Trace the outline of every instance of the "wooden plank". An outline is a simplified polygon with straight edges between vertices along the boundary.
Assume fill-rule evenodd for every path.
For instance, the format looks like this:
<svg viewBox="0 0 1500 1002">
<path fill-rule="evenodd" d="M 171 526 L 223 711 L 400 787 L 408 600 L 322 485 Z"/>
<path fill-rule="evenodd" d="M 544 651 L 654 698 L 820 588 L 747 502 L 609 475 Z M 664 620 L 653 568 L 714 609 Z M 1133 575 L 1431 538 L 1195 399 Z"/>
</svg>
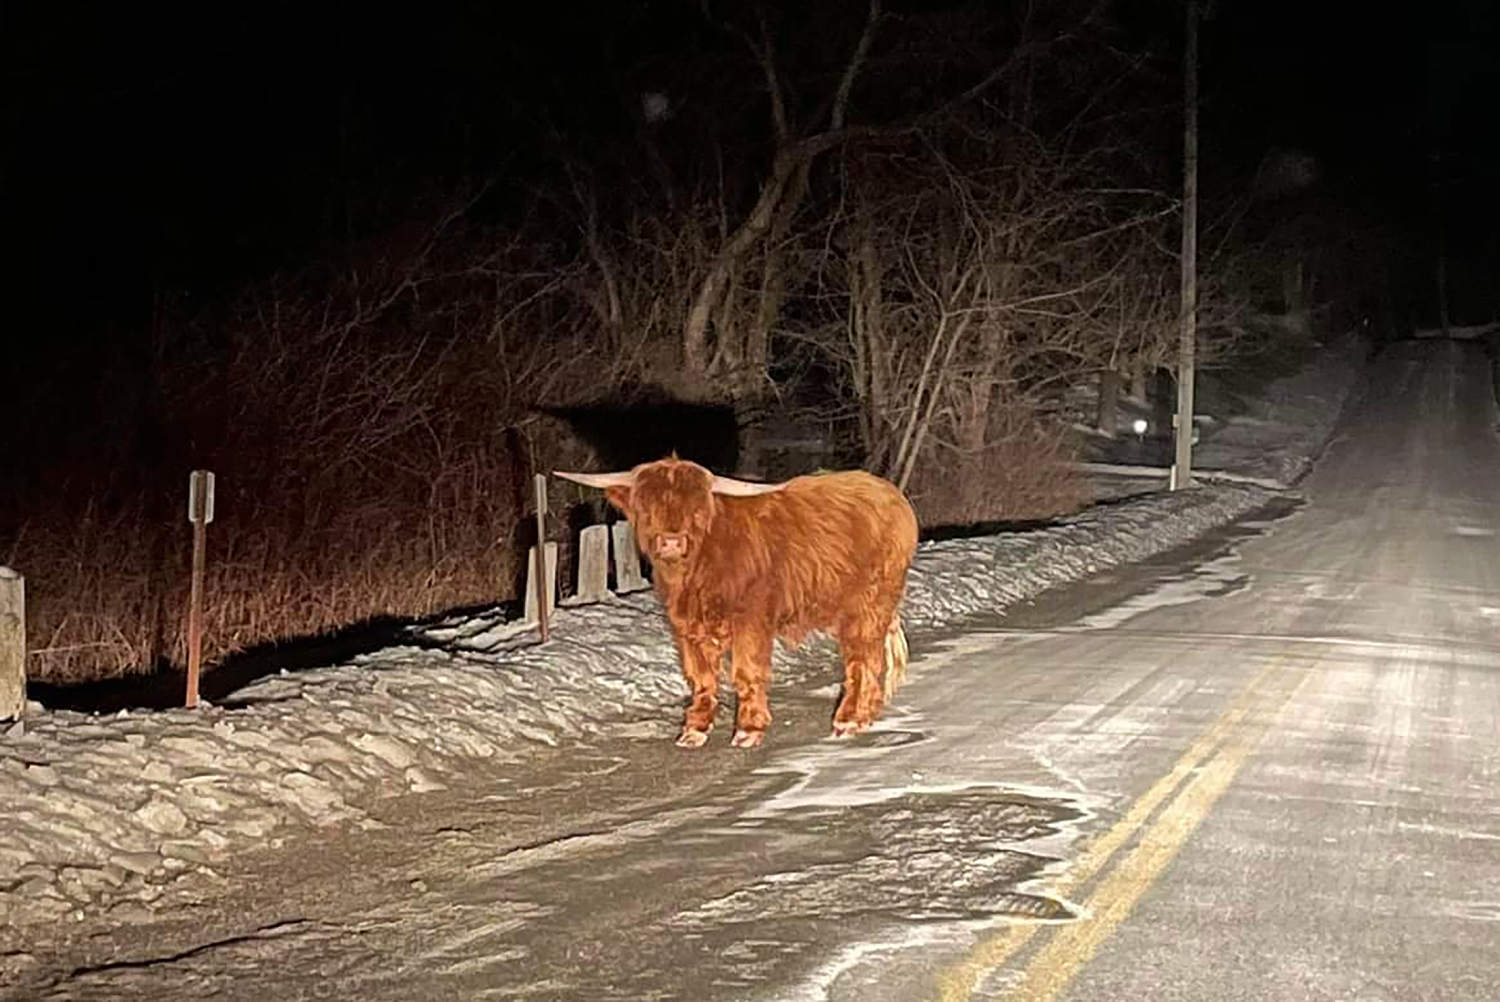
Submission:
<svg viewBox="0 0 1500 1002">
<path fill-rule="evenodd" d="M 25 706 L 26 676 L 26 653 L 24 579 L 19 573 L 7 567 L 0 566 L 0 720 L 21 719 Z"/>
<path fill-rule="evenodd" d="M 549 638 L 549 618 L 555 602 L 556 592 L 556 546 L 552 543 L 546 543 L 550 550 L 543 550 L 546 563 L 545 594 L 537 590 L 544 588 L 542 576 L 532 577 L 535 589 L 528 589 L 528 601 L 534 602 L 531 607 L 537 618 L 540 639 L 544 642 Z M 539 473 L 534 475 L 537 536 L 540 545 L 546 538 L 547 484 L 545 475 Z M 535 570 L 535 557 L 531 556 L 528 565 L 529 569 Z M 533 600 L 536 595 L 541 595 L 540 600 Z"/>
<path fill-rule="evenodd" d="M 609 528 L 604 525 L 595 525 L 582 529 L 579 539 L 578 577 L 575 601 L 579 604 L 589 604 L 604 600 L 608 595 Z"/>
<path fill-rule="evenodd" d="M 556 609 L 557 543 L 548 541 L 545 545 L 546 575 L 545 583 L 539 582 L 537 576 L 537 549 L 533 545 L 528 552 L 528 559 L 523 622 L 531 624 L 539 624 L 538 609 L 538 595 L 544 595 L 546 600 L 546 612 L 549 616 Z"/>
<path fill-rule="evenodd" d="M 646 589 L 651 586 L 642 573 L 639 553 L 631 525 L 626 521 L 619 521 L 612 526 L 616 575 L 616 594 L 625 594 Z"/>
</svg>

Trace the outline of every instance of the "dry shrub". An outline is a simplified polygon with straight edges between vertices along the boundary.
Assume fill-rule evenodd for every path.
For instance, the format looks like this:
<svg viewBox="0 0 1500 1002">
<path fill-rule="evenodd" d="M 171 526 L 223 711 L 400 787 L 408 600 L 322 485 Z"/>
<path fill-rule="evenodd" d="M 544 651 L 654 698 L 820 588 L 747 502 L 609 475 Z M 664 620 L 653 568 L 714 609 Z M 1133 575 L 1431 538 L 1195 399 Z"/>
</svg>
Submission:
<svg viewBox="0 0 1500 1002">
<path fill-rule="evenodd" d="M 32 679 L 76 683 L 185 663 L 191 537 L 185 498 L 189 470 L 208 468 L 217 474 L 216 518 L 208 530 L 204 655 L 209 666 L 235 651 L 388 617 L 403 619 L 516 597 L 525 548 L 533 539 L 529 484 L 535 468 L 590 465 L 595 457 L 558 422 L 535 415 L 532 405 L 608 384 L 611 370 L 580 335 L 563 337 L 569 298 L 554 294 L 558 273 L 484 257 L 480 270 L 470 246 L 462 273 L 441 266 L 431 242 L 416 241 L 343 277 L 304 276 L 297 282 L 267 282 L 212 316 L 176 318 L 129 382 L 148 390 L 69 402 L 80 433 L 54 437 L 70 444 L 29 463 L 40 475 L 0 496 L 0 559 L 27 575 Z M 542 278 L 506 280 L 519 271 Z"/>
<path fill-rule="evenodd" d="M 1050 518 L 1080 510 L 1087 504 L 1086 485 L 1077 472 L 1066 466 L 1071 457 L 1063 433 L 1024 409 L 1016 408 L 996 416 L 989 443 L 978 453 L 966 453 L 947 447 L 936 447 L 929 458 L 917 466 L 909 491 L 924 531 Z"/>
<path fill-rule="evenodd" d="M 456 606 L 510 597 L 515 557 L 505 528 L 516 521 L 505 505 L 460 504 L 430 511 L 397 494 L 369 504 L 374 483 L 345 485 L 365 503 L 328 505 L 326 524 L 313 528 L 253 502 L 254 493 L 271 502 L 286 496 L 274 484 L 257 488 L 220 473 L 216 519 L 209 528 L 205 615 L 205 656 L 210 662 L 245 647 L 285 638 L 320 633 L 381 616 L 412 616 Z M 170 515 L 156 497 L 139 497 L 114 519 L 55 520 L 49 524 L 32 522 L 13 559 L 27 575 L 31 678 L 53 682 L 76 682 L 148 670 L 165 662 L 181 665 L 186 657 L 185 616 L 189 586 L 190 528 L 184 516 L 185 475 L 163 480 L 164 494 L 178 487 Z"/>
<path fill-rule="evenodd" d="M 151 571 L 157 560 L 155 550 L 163 539 L 137 499 L 112 516 L 103 516 L 96 505 L 86 500 L 81 511 L 69 511 L 65 505 L 55 505 L 26 524 L 22 533 L 12 543 L 6 561 L 26 575 L 29 660 L 28 671 L 32 678 L 62 681 L 93 676 L 93 666 L 149 665 L 159 632 L 162 594 Z"/>
<path fill-rule="evenodd" d="M 462 456 L 430 454 L 425 461 L 398 470 L 388 463 L 340 467 L 335 454 L 322 472 L 279 462 L 273 453 L 259 464 L 226 460 L 218 465 L 217 513 L 208 533 L 204 651 L 209 664 L 245 647 L 330 631 L 382 617 L 408 618 L 457 607 L 514 599 L 531 522 L 520 487 L 529 481 L 530 465 L 499 434 L 489 446 L 476 442 Z M 159 492 L 138 494 L 107 519 L 90 503 L 78 518 L 57 505 L 47 520 L 33 519 L 13 546 L 10 561 L 28 576 L 30 677 L 49 682 L 79 682 L 185 663 L 191 532 L 185 516 L 186 468 L 182 466 L 161 476 Z M 575 454 L 569 465 L 589 463 L 580 446 L 536 441 L 537 452 L 549 457 Z"/>
</svg>

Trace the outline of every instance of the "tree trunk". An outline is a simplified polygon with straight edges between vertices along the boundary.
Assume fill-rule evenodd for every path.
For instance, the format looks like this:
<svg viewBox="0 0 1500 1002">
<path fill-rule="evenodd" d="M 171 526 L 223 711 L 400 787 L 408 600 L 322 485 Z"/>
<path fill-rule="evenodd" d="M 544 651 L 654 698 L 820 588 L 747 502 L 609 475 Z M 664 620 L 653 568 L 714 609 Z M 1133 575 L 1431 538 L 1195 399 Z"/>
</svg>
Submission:
<svg viewBox="0 0 1500 1002">
<path fill-rule="evenodd" d="M 1117 431 L 1118 398 L 1121 379 L 1118 373 L 1110 368 L 1099 373 L 1099 388 L 1096 421 L 1096 429 L 1113 438 Z"/>
<path fill-rule="evenodd" d="M 701 281 L 684 323 L 682 338 L 684 374 L 689 383 L 707 389 L 713 380 L 710 320 L 720 306 L 734 272 L 750 249 L 767 234 L 777 219 L 779 210 L 792 214 L 797 206 L 782 204 L 790 185 L 799 200 L 806 187 L 792 186 L 798 174 L 806 170 L 811 160 L 836 143 L 837 137 L 825 135 L 794 144 L 780 151 L 749 215 L 721 246 Z"/>
<path fill-rule="evenodd" d="M 732 382 L 736 399 L 756 400 L 764 396 L 769 382 L 770 332 L 780 321 L 785 298 L 786 278 L 786 242 L 796 215 L 807 192 L 810 161 L 804 161 L 794 170 L 785 195 L 777 207 L 763 245 L 760 289 L 754 319 L 744 331 L 743 344 L 739 353 L 740 367 Z"/>
<path fill-rule="evenodd" d="M 891 456 L 888 369 L 890 351 L 885 324 L 882 277 L 874 230 L 867 217 L 861 216 L 856 225 L 856 234 L 848 265 L 851 287 L 849 336 L 851 341 L 854 390 L 860 405 L 859 420 L 865 461 L 870 469 L 883 469 Z"/>
<path fill-rule="evenodd" d="M 1148 377 L 1149 369 L 1147 365 L 1144 353 L 1138 353 L 1132 360 L 1129 373 L 1130 385 L 1129 395 L 1143 404 L 1148 403 Z"/>
</svg>

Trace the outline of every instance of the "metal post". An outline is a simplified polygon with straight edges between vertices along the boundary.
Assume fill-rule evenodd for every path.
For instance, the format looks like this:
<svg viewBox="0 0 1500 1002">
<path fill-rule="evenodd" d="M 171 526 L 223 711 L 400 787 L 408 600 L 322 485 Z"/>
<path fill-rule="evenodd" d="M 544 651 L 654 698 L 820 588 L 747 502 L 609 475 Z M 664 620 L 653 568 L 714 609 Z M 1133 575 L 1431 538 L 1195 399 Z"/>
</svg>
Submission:
<svg viewBox="0 0 1500 1002">
<path fill-rule="evenodd" d="M 195 708 L 199 702 L 199 686 L 202 640 L 202 610 L 206 556 L 206 527 L 214 516 L 214 473 L 197 469 L 190 475 L 189 508 L 189 519 L 193 527 L 193 546 L 188 634 L 188 659 L 185 704 L 186 708 Z"/>
<path fill-rule="evenodd" d="M 25 623 L 24 577 L 10 568 L 0 566 L 0 720 L 13 719 L 19 720 L 23 715 L 26 697 L 26 646 Z"/>
<path fill-rule="evenodd" d="M 1198 0 L 1188 0 L 1187 6 L 1184 100 L 1185 107 L 1183 202 L 1180 271 L 1181 282 L 1177 409 L 1175 436 L 1175 467 L 1174 490 L 1190 486 L 1194 398 L 1197 287 L 1196 280 L 1198 133 Z"/>
<path fill-rule="evenodd" d="M 534 481 L 536 512 L 537 544 L 537 573 L 535 577 L 537 593 L 537 617 L 540 639 L 544 642 L 549 639 L 549 606 L 547 590 L 546 529 L 547 495 L 545 474 L 535 474 Z"/>
</svg>

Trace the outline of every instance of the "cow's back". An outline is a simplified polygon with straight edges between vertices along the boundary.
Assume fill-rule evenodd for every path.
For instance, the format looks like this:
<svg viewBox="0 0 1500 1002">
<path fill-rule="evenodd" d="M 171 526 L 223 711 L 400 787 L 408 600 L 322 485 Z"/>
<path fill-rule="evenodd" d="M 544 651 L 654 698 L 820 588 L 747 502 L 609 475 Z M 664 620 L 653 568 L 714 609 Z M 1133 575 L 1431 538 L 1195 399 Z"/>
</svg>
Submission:
<svg viewBox="0 0 1500 1002">
<path fill-rule="evenodd" d="M 872 604 L 894 608 L 904 587 L 905 575 L 916 546 L 918 526 L 908 501 L 892 484 L 861 470 L 794 477 L 782 491 L 750 498 L 725 498 L 700 564 L 688 585 L 696 594 L 682 597 L 706 613 L 767 622 L 779 633 L 795 641 L 811 630 L 833 628 L 853 608 Z"/>
<path fill-rule="evenodd" d="M 770 497 L 784 497 L 788 508 L 805 514 L 805 521 L 813 536 L 823 539 L 824 545 L 837 546 L 839 541 L 846 541 L 862 561 L 874 552 L 888 553 L 908 563 L 916 547 L 918 531 L 915 515 L 905 496 L 890 482 L 863 471 L 847 471 L 804 476 L 791 480 L 784 491 Z M 851 569 L 858 575 L 862 567 L 857 566 Z"/>
</svg>

